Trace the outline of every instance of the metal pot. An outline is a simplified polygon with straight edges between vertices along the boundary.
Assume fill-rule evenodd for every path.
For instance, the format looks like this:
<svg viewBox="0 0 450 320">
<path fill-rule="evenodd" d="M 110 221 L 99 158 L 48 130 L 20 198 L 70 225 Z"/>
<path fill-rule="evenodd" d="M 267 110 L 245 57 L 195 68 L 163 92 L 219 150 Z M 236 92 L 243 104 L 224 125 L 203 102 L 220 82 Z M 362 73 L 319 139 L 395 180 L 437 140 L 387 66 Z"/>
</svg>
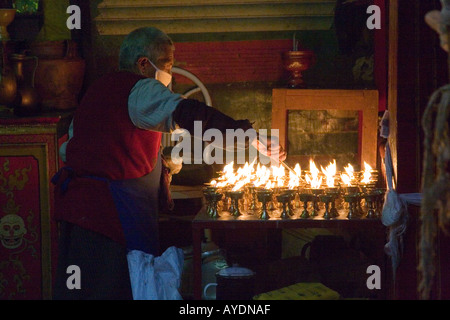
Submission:
<svg viewBox="0 0 450 320">
<path fill-rule="evenodd" d="M 216 300 L 252 300 L 254 295 L 255 279 L 255 273 L 250 269 L 235 266 L 231 267 L 225 268 L 216 273 L 216 283 L 209 283 L 204 288 L 204 297 L 211 297 L 208 293 L 208 289 L 211 287 L 216 287 L 216 292 L 215 296 Z"/>
<path fill-rule="evenodd" d="M 86 64 L 85 60 L 78 56 L 78 50 L 75 42 L 71 41 L 67 41 L 66 55 L 62 58 L 40 58 L 35 77 L 35 86 L 42 99 L 42 111 L 75 109 L 79 103 L 79 97 L 83 84 Z"/>
</svg>

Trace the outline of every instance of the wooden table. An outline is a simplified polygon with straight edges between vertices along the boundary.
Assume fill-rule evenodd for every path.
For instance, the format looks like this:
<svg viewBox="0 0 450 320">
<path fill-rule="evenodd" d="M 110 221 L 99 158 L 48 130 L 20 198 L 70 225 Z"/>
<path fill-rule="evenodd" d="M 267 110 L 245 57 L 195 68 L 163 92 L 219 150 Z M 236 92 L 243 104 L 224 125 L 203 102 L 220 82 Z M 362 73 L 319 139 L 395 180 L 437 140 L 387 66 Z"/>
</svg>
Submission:
<svg viewBox="0 0 450 320">
<path fill-rule="evenodd" d="M 203 194 L 202 189 L 205 187 L 201 185 L 199 186 L 188 186 L 176 185 L 172 185 L 170 186 L 171 190 L 172 199 L 186 199 L 203 198 Z"/>
<path fill-rule="evenodd" d="M 344 228 L 348 229 L 363 228 L 373 228 L 372 230 L 380 231 L 383 236 L 377 239 L 377 253 L 376 258 L 383 275 L 386 275 L 386 258 L 384 253 L 385 235 L 385 229 L 386 229 L 379 218 L 372 219 L 364 218 L 347 219 L 347 213 L 343 209 L 339 213 L 339 217 L 327 220 L 323 218 L 323 213 L 319 212 L 318 215 L 312 218 L 301 219 L 297 216 L 293 216 L 289 219 L 271 218 L 268 220 L 261 220 L 258 215 L 242 215 L 236 218 L 227 212 L 222 212 L 220 218 L 212 218 L 208 216 L 204 206 L 192 221 L 193 245 L 193 263 L 194 299 L 199 300 L 202 298 L 202 270 L 201 247 L 204 229 L 251 229 L 296 228 Z M 380 295 L 384 298 L 387 285 L 388 276 L 384 276 L 382 280 L 382 287 L 383 293 Z"/>
</svg>

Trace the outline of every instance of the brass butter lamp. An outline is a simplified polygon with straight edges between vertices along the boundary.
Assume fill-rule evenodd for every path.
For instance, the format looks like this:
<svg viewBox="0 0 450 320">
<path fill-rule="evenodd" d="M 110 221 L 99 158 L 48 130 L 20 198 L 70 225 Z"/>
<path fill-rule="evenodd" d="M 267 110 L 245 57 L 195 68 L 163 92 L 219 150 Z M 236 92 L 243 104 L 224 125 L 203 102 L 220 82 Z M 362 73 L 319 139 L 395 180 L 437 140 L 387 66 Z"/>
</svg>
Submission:
<svg viewBox="0 0 450 320">
<path fill-rule="evenodd" d="M 0 9 L 0 40 L 2 41 L 6 41 L 10 40 L 10 36 L 7 30 L 7 27 L 11 24 L 15 17 L 16 11 L 16 9 Z"/>
</svg>

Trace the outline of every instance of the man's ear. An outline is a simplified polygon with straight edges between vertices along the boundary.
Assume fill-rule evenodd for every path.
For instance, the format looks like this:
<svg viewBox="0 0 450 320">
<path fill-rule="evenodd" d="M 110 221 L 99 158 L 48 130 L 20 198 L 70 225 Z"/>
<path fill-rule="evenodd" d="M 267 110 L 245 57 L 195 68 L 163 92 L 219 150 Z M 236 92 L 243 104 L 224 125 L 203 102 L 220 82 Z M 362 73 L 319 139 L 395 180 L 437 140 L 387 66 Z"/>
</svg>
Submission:
<svg viewBox="0 0 450 320">
<path fill-rule="evenodd" d="M 148 58 L 146 57 L 140 57 L 137 62 L 137 65 L 139 70 L 141 74 L 146 74 L 148 71 L 149 65 L 151 66 L 148 61 Z"/>
</svg>

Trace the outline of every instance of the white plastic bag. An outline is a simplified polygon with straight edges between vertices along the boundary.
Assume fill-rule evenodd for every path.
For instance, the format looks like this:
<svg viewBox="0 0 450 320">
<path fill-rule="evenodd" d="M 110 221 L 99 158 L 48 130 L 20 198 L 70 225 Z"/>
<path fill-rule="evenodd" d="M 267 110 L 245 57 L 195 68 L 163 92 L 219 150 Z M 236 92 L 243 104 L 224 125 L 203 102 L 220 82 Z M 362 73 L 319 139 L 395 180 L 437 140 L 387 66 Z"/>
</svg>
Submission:
<svg viewBox="0 0 450 320">
<path fill-rule="evenodd" d="M 134 300 L 183 300 L 179 292 L 184 261 L 184 255 L 182 249 L 171 246 L 162 255 L 157 257 L 138 250 L 133 250 L 128 253 L 127 257 L 133 297 Z"/>
</svg>

